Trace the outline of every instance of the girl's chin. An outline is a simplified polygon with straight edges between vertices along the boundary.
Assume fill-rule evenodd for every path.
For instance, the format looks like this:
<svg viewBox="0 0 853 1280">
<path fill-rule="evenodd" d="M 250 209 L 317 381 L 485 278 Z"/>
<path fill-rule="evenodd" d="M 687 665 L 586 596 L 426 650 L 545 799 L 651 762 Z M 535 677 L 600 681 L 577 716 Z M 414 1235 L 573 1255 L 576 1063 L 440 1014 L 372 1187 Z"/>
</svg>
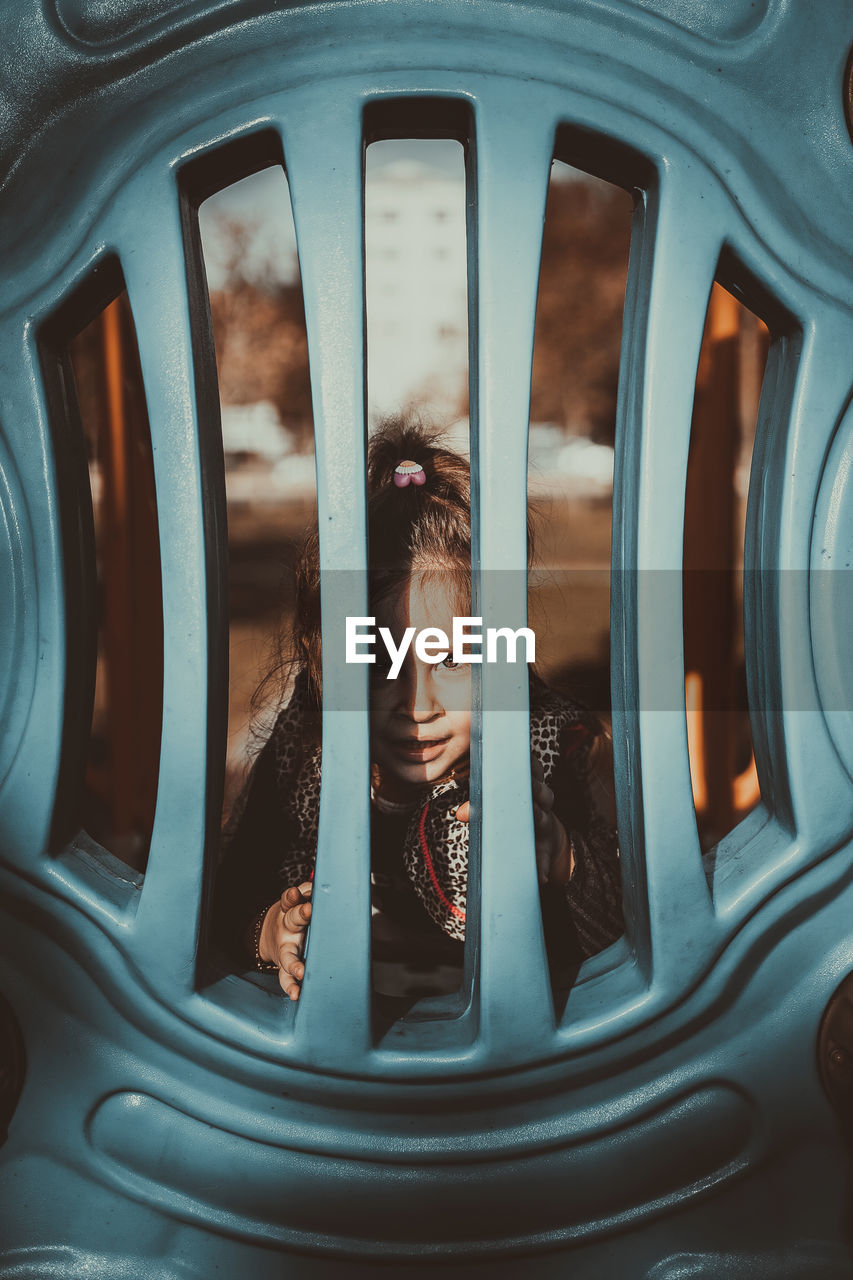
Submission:
<svg viewBox="0 0 853 1280">
<path fill-rule="evenodd" d="M 412 761 L 394 761 L 393 770 L 399 780 L 415 784 L 433 782 L 451 771 L 452 765 L 443 765 L 441 761 L 416 762 Z"/>
<path fill-rule="evenodd" d="M 400 782 L 412 785 L 422 785 L 434 782 L 448 775 L 454 767 L 454 760 L 445 759 L 443 752 L 438 758 L 427 760 L 407 760 L 396 757 L 379 766 L 383 768 Z"/>
</svg>

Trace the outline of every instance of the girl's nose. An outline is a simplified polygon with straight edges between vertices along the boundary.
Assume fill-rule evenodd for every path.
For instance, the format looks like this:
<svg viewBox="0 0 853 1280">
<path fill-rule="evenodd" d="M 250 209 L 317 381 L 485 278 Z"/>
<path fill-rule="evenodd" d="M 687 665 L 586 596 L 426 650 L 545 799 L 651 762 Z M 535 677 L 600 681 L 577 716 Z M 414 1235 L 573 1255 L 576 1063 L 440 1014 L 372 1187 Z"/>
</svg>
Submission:
<svg viewBox="0 0 853 1280">
<path fill-rule="evenodd" d="M 436 696 L 433 665 L 422 662 L 415 658 L 410 662 L 408 671 L 405 672 L 405 711 L 416 722 L 427 722 L 441 715 L 442 707 Z"/>
</svg>

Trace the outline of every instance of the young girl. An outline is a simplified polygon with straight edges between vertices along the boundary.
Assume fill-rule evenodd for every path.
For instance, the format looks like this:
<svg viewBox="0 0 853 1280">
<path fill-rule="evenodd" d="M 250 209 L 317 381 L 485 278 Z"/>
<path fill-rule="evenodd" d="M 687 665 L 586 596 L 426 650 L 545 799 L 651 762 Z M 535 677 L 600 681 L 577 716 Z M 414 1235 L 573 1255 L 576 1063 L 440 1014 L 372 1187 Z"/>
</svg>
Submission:
<svg viewBox="0 0 853 1280">
<path fill-rule="evenodd" d="M 464 942 L 469 812 L 470 664 L 421 662 L 411 645 L 397 677 L 390 679 L 382 643 L 375 645 L 370 688 L 373 926 L 374 963 L 403 955 L 426 972 L 459 965 Z M 239 965 L 277 972 L 283 992 L 296 1001 L 305 972 L 302 948 L 311 913 L 311 879 L 316 852 L 321 765 L 320 723 L 321 685 L 318 545 L 316 534 L 308 538 L 297 571 L 296 616 L 288 699 L 256 761 L 229 821 L 216 887 L 215 930 L 219 943 Z M 368 461 L 369 608 L 378 628 L 388 627 L 397 646 L 407 627 L 439 627 L 450 635 L 453 617 L 470 613 L 470 482 L 467 462 L 417 427 L 391 422 L 371 440 Z M 535 841 L 546 937 L 552 962 L 563 969 L 604 948 L 623 932 L 616 834 L 593 808 L 588 783 L 589 757 L 600 728 L 586 709 L 550 689 L 531 674 L 531 746 Z M 527 784 L 519 787 L 519 804 L 527 803 Z"/>
</svg>

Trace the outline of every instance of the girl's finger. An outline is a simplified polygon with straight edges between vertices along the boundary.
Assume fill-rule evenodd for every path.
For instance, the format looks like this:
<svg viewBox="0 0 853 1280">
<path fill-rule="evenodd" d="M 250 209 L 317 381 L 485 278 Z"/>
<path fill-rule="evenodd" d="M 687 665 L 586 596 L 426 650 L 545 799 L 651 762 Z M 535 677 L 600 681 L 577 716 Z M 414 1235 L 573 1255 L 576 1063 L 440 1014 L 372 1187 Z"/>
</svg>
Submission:
<svg viewBox="0 0 853 1280">
<path fill-rule="evenodd" d="M 552 820 L 552 815 L 534 803 L 533 809 L 534 827 L 536 832 L 540 834 L 545 834 L 550 831 Z"/>
<path fill-rule="evenodd" d="M 550 787 L 544 782 L 536 782 L 534 785 L 534 794 L 536 803 L 541 807 L 547 810 L 552 809 L 554 802 L 554 793 Z"/>
<path fill-rule="evenodd" d="M 302 933 L 306 929 L 310 919 L 312 907 L 310 903 L 300 903 L 289 908 L 284 915 L 284 926 L 287 931 L 293 933 Z"/>
<path fill-rule="evenodd" d="M 284 993 L 294 1002 L 299 999 L 300 989 L 300 984 L 280 970 L 279 973 L 279 979 L 280 985 Z"/>
<path fill-rule="evenodd" d="M 301 982 L 304 976 L 305 970 L 305 966 L 299 956 L 286 950 L 283 946 L 280 952 L 280 971 L 285 973 L 297 981 Z"/>
<path fill-rule="evenodd" d="M 293 942 L 283 942 L 278 950 L 279 966 L 278 976 L 280 985 L 285 994 L 294 1002 L 299 996 L 300 984 L 304 977 L 305 969 L 297 948 Z"/>
<path fill-rule="evenodd" d="M 302 892 L 303 886 L 291 886 L 281 895 L 281 905 L 282 911 L 286 911 L 290 908 L 299 904 L 304 900 Z"/>
<path fill-rule="evenodd" d="M 470 802 L 467 801 L 463 803 L 456 809 L 455 816 L 458 821 L 466 823 L 469 822 L 470 816 Z"/>
</svg>

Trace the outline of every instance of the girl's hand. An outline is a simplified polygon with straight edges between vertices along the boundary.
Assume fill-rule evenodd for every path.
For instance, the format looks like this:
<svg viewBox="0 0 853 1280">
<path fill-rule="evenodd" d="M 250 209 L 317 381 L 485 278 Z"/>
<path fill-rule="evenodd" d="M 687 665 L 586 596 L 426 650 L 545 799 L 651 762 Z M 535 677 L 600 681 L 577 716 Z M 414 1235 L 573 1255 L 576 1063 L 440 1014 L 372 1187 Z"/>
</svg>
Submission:
<svg viewBox="0 0 853 1280">
<path fill-rule="evenodd" d="M 544 771 L 537 757 L 532 754 L 531 765 L 535 843 L 537 866 L 540 884 L 567 882 L 571 877 L 574 867 L 571 845 L 563 825 L 553 812 L 554 794 L 544 781 Z M 468 822 L 470 815 L 470 805 L 467 801 L 457 808 L 456 816 L 459 821 Z"/>
<path fill-rule="evenodd" d="M 531 755 L 534 829 L 537 865 L 540 884 L 567 882 L 571 877 L 574 867 L 571 844 L 563 825 L 553 812 L 554 793 L 544 780 L 544 770 L 537 756 Z"/>
<path fill-rule="evenodd" d="M 312 891 L 311 881 L 292 886 L 283 893 L 281 899 L 268 910 L 262 926 L 258 946 L 258 951 L 262 959 L 279 965 L 278 978 L 283 991 L 293 1001 L 298 1000 L 305 971 L 305 966 L 301 958 L 312 909 L 310 899 Z"/>
</svg>

